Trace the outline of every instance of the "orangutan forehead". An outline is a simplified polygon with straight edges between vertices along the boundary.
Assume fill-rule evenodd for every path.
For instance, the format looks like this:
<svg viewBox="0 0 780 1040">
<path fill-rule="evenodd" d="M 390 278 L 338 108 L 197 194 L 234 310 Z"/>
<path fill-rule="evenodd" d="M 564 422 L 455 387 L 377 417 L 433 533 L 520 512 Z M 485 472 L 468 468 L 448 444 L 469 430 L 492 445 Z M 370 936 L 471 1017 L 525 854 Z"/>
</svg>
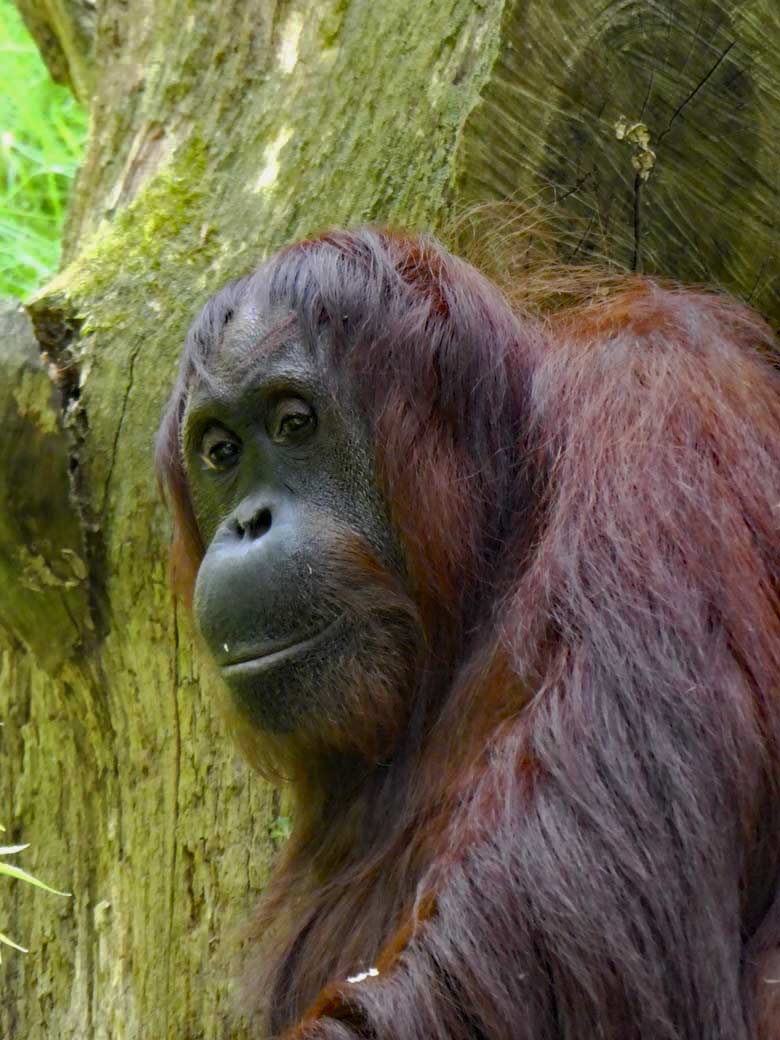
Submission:
<svg viewBox="0 0 780 1040">
<path fill-rule="evenodd" d="M 322 394 L 324 383 L 317 356 L 293 325 L 286 328 L 274 328 L 254 336 L 237 330 L 231 340 L 221 345 L 208 360 L 194 370 L 186 397 L 184 426 L 188 426 L 204 413 L 234 411 L 253 407 L 258 394 L 281 393 L 312 399 Z"/>
<path fill-rule="evenodd" d="M 221 339 L 214 356 L 224 359 L 224 363 L 232 369 L 236 364 L 240 366 L 250 358 L 272 358 L 289 347 L 294 342 L 300 340 L 300 330 L 294 313 L 283 307 L 263 308 L 250 300 L 242 303 L 226 320 Z"/>
<path fill-rule="evenodd" d="M 300 327 L 293 312 L 284 309 L 263 310 L 251 303 L 239 307 L 227 319 L 219 339 L 212 344 L 204 363 L 205 375 L 230 384 L 242 384 L 255 375 L 260 377 L 266 369 L 272 369 L 290 360 L 298 367 L 307 356 L 310 362 L 312 351 L 304 342 Z"/>
</svg>

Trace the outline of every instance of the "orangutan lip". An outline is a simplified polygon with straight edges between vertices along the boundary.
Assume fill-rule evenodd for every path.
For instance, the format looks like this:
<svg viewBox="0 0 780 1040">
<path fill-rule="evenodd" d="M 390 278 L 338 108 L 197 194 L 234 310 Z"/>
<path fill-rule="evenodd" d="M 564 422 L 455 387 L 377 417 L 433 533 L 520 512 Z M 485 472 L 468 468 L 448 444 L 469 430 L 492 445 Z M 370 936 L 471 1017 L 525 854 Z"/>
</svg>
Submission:
<svg viewBox="0 0 780 1040">
<path fill-rule="evenodd" d="M 270 667 L 286 659 L 315 648 L 329 637 L 343 620 L 343 616 L 339 616 L 322 630 L 302 640 L 297 640 L 290 642 L 281 641 L 260 653 L 250 650 L 240 656 L 220 665 L 223 674 L 230 675 L 235 675 L 243 671 L 250 671 Z"/>
</svg>

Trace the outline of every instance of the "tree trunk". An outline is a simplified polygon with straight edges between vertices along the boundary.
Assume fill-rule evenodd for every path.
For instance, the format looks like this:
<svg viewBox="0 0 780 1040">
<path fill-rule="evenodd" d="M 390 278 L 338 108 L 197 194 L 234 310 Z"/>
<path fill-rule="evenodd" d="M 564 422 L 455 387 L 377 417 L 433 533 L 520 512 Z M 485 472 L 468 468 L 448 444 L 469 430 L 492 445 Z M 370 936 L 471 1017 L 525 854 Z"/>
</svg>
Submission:
<svg viewBox="0 0 780 1040">
<path fill-rule="evenodd" d="M 267 875 L 280 831 L 280 797 L 238 762 L 221 730 L 189 618 L 167 589 L 165 555 L 170 530 L 151 471 L 152 439 L 188 321 L 210 292 L 289 239 L 332 224 L 377 220 L 436 230 L 471 203 L 509 196 L 521 205 L 543 199 L 559 230 L 563 256 L 604 255 L 631 266 L 724 285 L 780 320 L 777 290 L 780 228 L 780 10 L 774 0 L 462 0 L 361 2 L 357 0 L 102 0 L 96 10 L 85 0 L 18 1 L 55 72 L 91 101 L 92 141 L 73 199 L 63 272 L 23 311 L 0 311 L 0 410 L 5 448 L 0 464 L 0 712 L 4 724 L 0 814 L 13 840 L 33 843 L 19 863 L 74 895 L 68 902 L 0 878 L 4 909 L 0 928 L 32 948 L 27 956 L 9 954 L 1 969 L 0 1036 L 34 1040 L 239 1037 L 229 959 L 240 927 Z"/>
</svg>

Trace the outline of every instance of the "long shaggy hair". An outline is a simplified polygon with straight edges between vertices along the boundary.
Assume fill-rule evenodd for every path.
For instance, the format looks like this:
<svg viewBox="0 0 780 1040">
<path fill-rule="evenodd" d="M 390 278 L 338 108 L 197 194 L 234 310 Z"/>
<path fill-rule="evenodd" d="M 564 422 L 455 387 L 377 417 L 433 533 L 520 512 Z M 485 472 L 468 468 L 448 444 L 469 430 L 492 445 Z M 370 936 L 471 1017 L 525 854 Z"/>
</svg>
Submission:
<svg viewBox="0 0 780 1040">
<path fill-rule="evenodd" d="M 254 1005 L 266 1012 L 272 1033 L 309 1038 L 392 1040 L 739 1040 L 780 1037 L 780 983 L 770 967 L 780 941 L 780 383 L 771 361 L 773 334 L 757 316 L 730 298 L 639 279 L 555 273 L 555 308 L 544 314 L 512 286 L 513 307 L 492 283 L 430 239 L 366 228 L 329 234 L 291 246 L 211 300 L 190 331 L 180 374 L 160 435 L 157 460 L 175 510 L 179 581 L 190 585 L 203 551 L 179 451 L 179 429 L 189 386 L 217 357 L 225 321 L 245 298 L 287 313 L 306 343 L 327 342 L 332 369 L 352 387 L 372 433 L 379 483 L 405 556 L 406 590 L 358 553 L 351 564 L 354 587 L 384 588 L 420 632 L 415 666 L 373 683 L 365 711 L 392 714 L 404 705 L 403 729 L 385 758 L 368 747 L 363 770 L 335 755 L 306 763 L 306 782 L 298 785 L 294 835 L 257 915 L 250 969 Z"/>
</svg>

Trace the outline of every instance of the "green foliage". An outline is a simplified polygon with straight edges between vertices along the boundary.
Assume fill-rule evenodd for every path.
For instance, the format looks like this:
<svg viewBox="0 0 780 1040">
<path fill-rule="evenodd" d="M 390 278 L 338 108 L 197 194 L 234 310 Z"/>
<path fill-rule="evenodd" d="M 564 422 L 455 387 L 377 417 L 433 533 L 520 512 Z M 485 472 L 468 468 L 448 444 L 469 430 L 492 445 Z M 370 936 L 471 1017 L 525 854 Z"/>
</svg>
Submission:
<svg viewBox="0 0 780 1040">
<path fill-rule="evenodd" d="M 69 893 L 61 892 L 47 885 L 31 874 L 21 868 L 0 859 L 0 875 L 6 875 L 56 895 L 68 896 Z M 22 845 L 0 846 L 0 857 L 14 855 L 28 848 L 27 843 Z M 14 941 L 5 934 L 0 931 L 0 946 L 6 945 L 21 952 L 28 952 L 25 948 Z M 0 831 L 6 829 L 0 825 Z M 2 957 L 0 953 L 0 963 L 2 963 Z"/>
<path fill-rule="evenodd" d="M 67 89 L 52 82 L 36 48 L 10 0 L 0 0 L 0 295 L 27 296 L 55 271 L 59 261 L 61 232 L 68 192 L 83 152 L 86 135 L 86 116 Z"/>
</svg>

